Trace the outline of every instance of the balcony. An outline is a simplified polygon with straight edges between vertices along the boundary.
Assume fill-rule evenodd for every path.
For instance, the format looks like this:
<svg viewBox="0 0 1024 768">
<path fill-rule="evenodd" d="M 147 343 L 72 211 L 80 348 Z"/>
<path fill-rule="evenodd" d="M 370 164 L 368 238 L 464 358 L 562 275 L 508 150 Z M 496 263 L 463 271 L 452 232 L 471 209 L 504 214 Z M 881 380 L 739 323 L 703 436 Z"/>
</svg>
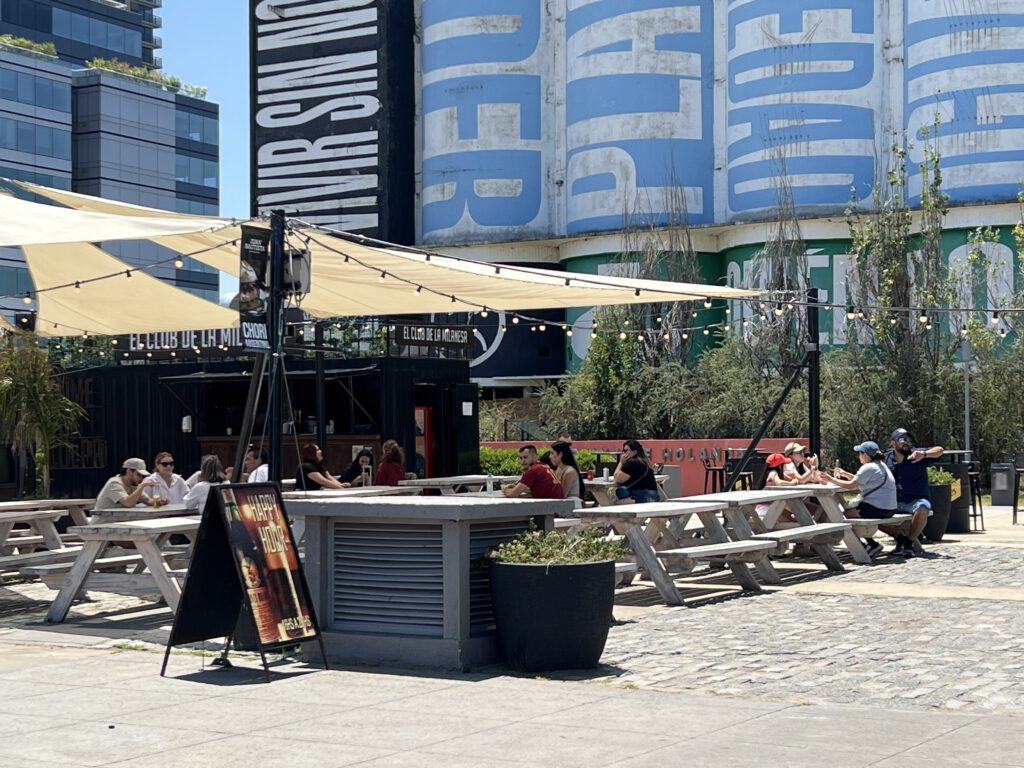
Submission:
<svg viewBox="0 0 1024 768">
<path fill-rule="evenodd" d="M 151 41 L 146 39 L 147 38 L 143 38 L 142 42 L 142 46 L 145 48 L 157 49 L 162 48 L 162 38 L 153 34 Z"/>
<path fill-rule="evenodd" d="M 157 29 L 162 27 L 162 18 L 154 13 L 152 10 L 145 10 L 141 12 L 141 21 L 143 26 L 152 29 Z"/>
</svg>

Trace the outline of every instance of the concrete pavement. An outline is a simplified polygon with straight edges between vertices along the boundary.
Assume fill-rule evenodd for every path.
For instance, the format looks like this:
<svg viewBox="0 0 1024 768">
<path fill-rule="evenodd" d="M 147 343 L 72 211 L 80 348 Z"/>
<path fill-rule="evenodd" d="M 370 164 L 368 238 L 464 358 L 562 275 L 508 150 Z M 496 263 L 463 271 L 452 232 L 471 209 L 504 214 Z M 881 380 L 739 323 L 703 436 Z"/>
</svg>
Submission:
<svg viewBox="0 0 1024 768">
<path fill-rule="evenodd" d="M 168 680 L 158 676 L 170 613 L 132 598 L 96 593 L 94 602 L 77 605 L 64 626 L 40 623 L 51 593 L 37 583 L 0 588 L 0 768 L 54 766 L 418 766 L 749 766 L 1024 766 L 1024 620 L 1017 591 L 1024 575 L 1024 527 L 1010 527 L 1008 511 L 992 509 L 986 517 L 990 533 L 948 537 L 928 558 L 901 562 L 883 556 L 875 566 L 850 566 L 846 574 L 829 575 L 809 560 L 778 561 L 786 584 L 755 595 L 740 595 L 727 578 L 712 574 L 680 582 L 696 607 L 667 608 L 644 583 L 618 593 L 617 617 L 600 670 L 535 678 L 510 676 L 499 668 L 456 674 L 377 669 L 320 670 L 297 663 L 279 665 L 269 686 L 252 658 L 233 669 L 209 668 L 210 654 L 183 649 L 173 654 Z"/>
</svg>

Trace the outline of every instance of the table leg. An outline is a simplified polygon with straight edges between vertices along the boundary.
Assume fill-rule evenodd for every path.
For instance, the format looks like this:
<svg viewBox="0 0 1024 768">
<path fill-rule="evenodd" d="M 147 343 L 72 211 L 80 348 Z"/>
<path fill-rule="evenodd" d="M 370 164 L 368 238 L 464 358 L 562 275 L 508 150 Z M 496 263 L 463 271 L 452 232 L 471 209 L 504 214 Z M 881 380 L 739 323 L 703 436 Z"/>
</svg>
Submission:
<svg viewBox="0 0 1024 768">
<path fill-rule="evenodd" d="M 90 523 L 90 519 L 85 511 L 85 507 L 79 506 L 73 506 L 68 508 L 67 512 L 72 519 L 75 525 L 86 525 Z"/>
<path fill-rule="evenodd" d="M 871 564 L 872 561 L 859 538 L 852 529 L 847 529 L 843 534 L 844 542 L 853 559 L 860 564 Z M 842 509 L 837 500 L 832 495 L 818 494 L 819 501 L 829 522 L 847 522 L 848 520 L 843 513 Z"/>
<path fill-rule="evenodd" d="M 753 539 L 753 532 L 747 519 L 747 512 L 742 507 L 728 509 L 724 512 L 729 519 L 737 541 Z M 766 550 L 758 553 L 753 553 L 755 558 L 753 562 L 756 569 L 766 583 L 777 585 L 782 584 L 781 577 L 772 564 Z M 737 563 L 743 567 L 744 572 L 749 573 L 743 563 Z M 737 569 L 730 563 L 733 572 L 737 574 Z"/>
<path fill-rule="evenodd" d="M 76 596 L 84 586 L 96 560 L 105 548 L 108 542 L 100 540 L 90 540 L 85 542 L 83 548 L 78 554 L 58 593 L 46 615 L 46 622 L 60 623 L 64 621 Z"/>
<path fill-rule="evenodd" d="M 53 520 L 41 519 L 32 521 L 32 526 L 43 539 L 47 548 L 53 550 L 58 550 L 63 548 L 63 543 L 58 532 Z"/>
<path fill-rule="evenodd" d="M 637 524 L 627 524 L 625 531 L 625 535 L 630 544 L 636 558 L 639 567 L 646 571 L 667 604 L 672 605 L 684 605 L 683 598 L 671 577 L 658 557 L 653 546 L 646 536 L 641 526 Z"/>
<path fill-rule="evenodd" d="M 731 560 L 727 560 L 727 564 L 737 580 L 746 591 L 761 591 L 761 586 L 750 572 L 745 562 Z"/>
<path fill-rule="evenodd" d="M 10 546 L 6 543 L 10 533 L 13 529 L 14 525 L 14 521 L 0 521 L 0 551 L 3 551 L 5 547 Z"/>
<path fill-rule="evenodd" d="M 180 586 L 170 575 L 168 566 L 155 542 L 150 539 L 139 539 L 134 542 L 143 559 L 147 565 L 152 576 L 163 597 L 171 609 L 172 613 L 176 612 L 181 593 Z"/>
<path fill-rule="evenodd" d="M 819 557 L 830 571 L 841 572 L 846 570 L 830 545 L 823 542 L 817 542 L 812 541 L 808 542 L 812 549 Z M 795 517 L 801 526 L 815 526 L 813 516 L 805 504 L 803 499 L 791 499 L 790 503 Z"/>
</svg>

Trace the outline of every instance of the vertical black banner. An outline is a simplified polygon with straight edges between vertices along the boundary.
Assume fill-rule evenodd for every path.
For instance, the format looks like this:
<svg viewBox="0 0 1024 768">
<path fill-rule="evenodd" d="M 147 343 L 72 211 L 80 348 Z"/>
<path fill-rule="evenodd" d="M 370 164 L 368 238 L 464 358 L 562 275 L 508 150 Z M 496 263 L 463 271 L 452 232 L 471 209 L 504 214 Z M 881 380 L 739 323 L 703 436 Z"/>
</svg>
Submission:
<svg viewBox="0 0 1024 768">
<path fill-rule="evenodd" d="M 243 225 L 240 244 L 239 292 L 237 299 L 242 335 L 243 347 L 250 349 L 269 350 L 268 329 L 269 261 L 270 229 Z"/>
<path fill-rule="evenodd" d="M 400 243 L 413 242 L 414 119 L 413 66 L 413 4 L 407 0 L 352 0 L 342 3 L 326 3 L 321 0 L 251 0 L 250 33 L 251 127 L 252 154 L 251 196 L 254 215 L 278 208 L 305 221 Z"/>
</svg>

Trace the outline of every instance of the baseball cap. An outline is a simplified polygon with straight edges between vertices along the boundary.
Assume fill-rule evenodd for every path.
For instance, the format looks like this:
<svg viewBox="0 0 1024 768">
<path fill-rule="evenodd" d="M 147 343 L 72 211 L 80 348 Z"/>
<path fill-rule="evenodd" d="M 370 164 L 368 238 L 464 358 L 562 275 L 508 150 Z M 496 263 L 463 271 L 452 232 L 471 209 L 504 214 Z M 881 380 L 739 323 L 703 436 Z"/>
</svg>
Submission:
<svg viewBox="0 0 1024 768">
<path fill-rule="evenodd" d="M 895 441 L 900 439 L 904 437 L 910 437 L 910 433 L 906 429 L 902 428 L 897 428 L 890 436 L 890 440 Z"/>
<path fill-rule="evenodd" d="M 807 447 L 800 444 L 796 442 L 790 442 L 784 448 L 783 452 L 787 457 L 796 452 L 806 453 Z"/>
<path fill-rule="evenodd" d="M 134 470 L 145 476 L 151 473 L 147 471 L 145 462 L 140 458 L 129 458 L 124 461 L 121 468 Z"/>
<path fill-rule="evenodd" d="M 766 460 L 766 464 L 770 467 L 776 467 L 787 463 L 788 459 L 784 454 L 778 453 L 771 453 Z"/>
<path fill-rule="evenodd" d="M 859 453 L 862 452 L 873 455 L 879 451 L 879 445 L 875 442 L 869 440 L 854 446 L 854 450 Z"/>
</svg>

